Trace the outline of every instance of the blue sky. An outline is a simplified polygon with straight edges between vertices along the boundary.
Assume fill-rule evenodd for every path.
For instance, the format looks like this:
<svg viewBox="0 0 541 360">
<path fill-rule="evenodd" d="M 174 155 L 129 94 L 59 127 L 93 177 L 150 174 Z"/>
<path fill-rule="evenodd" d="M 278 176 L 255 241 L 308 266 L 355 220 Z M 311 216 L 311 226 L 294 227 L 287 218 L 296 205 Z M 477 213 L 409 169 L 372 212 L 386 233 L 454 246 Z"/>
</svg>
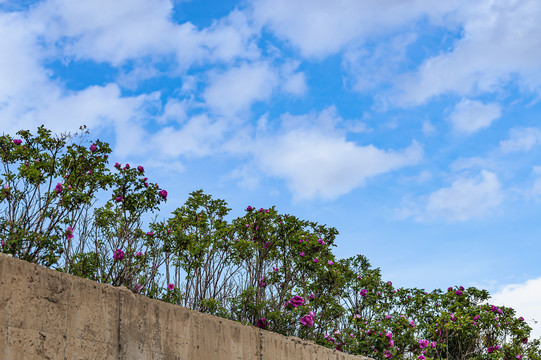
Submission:
<svg viewBox="0 0 541 360">
<path fill-rule="evenodd" d="M 193 1 L 149 0 L 48 0 L 38 1 L 0 0 L 0 127 L 5 134 L 44 125 L 56 132 L 73 131 L 85 123 L 93 136 L 112 144 L 114 161 L 143 165 L 152 179 L 169 191 L 169 200 L 162 210 L 164 216 L 184 202 L 189 192 L 199 189 L 229 202 L 233 216 L 240 216 L 247 205 L 262 207 L 276 206 L 279 211 L 338 228 L 340 232 L 335 253 L 342 258 L 361 252 L 396 285 L 429 289 L 460 285 L 487 288 L 499 303 L 514 307 L 526 317 L 541 320 L 541 222 L 541 124 L 541 3 L 536 0 L 440 0 L 329 1 L 313 0 Z"/>
</svg>

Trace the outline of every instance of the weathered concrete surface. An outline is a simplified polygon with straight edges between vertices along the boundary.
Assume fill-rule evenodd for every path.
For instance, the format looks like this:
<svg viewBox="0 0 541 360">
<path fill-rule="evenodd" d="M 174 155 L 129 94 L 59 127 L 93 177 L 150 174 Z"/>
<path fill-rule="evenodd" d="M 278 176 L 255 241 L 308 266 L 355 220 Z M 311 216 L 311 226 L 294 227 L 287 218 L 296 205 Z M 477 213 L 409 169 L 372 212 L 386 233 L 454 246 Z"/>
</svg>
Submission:
<svg viewBox="0 0 541 360">
<path fill-rule="evenodd" d="M 348 360 L 361 358 L 331 350 L 300 339 L 290 338 L 237 323 L 229 320 L 204 314 L 134 294 L 125 288 L 118 288 L 65 274 L 12 258 L 0 253 L 0 360 L 63 359 L 127 359 L 218 360 L 317 360 Z"/>
<path fill-rule="evenodd" d="M 14 259 L 0 253 L 0 359 L 118 359 L 119 289 L 84 279 L 71 276 L 26 262 Z"/>
</svg>

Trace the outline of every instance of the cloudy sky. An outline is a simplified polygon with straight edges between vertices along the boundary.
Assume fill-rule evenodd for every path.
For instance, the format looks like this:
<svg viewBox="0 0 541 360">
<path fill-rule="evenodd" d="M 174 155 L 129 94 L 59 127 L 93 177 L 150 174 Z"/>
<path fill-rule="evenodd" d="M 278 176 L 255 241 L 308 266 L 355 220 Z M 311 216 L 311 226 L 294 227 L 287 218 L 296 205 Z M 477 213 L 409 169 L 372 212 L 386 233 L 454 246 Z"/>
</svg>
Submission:
<svg viewBox="0 0 541 360">
<path fill-rule="evenodd" d="M 487 288 L 500 304 L 515 307 L 525 318 L 541 320 L 541 118 L 541 3 L 537 0 L 382 0 L 378 1 L 268 0 L 115 0 L 0 0 L 0 131 L 14 135 L 18 129 L 35 130 L 41 123 L 56 132 L 75 131 L 83 124 L 90 128 L 92 137 L 109 142 L 114 149 L 113 160 L 144 166 L 152 179 L 170 192 L 163 216 L 183 203 L 191 191 L 199 189 L 229 202 L 233 216 L 240 216 L 247 205 L 262 207 L 276 206 L 278 211 L 336 227 L 340 232 L 335 252 L 340 258 L 361 252 L 396 285 L 430 289 L 459 285 Z"/>
</svg>

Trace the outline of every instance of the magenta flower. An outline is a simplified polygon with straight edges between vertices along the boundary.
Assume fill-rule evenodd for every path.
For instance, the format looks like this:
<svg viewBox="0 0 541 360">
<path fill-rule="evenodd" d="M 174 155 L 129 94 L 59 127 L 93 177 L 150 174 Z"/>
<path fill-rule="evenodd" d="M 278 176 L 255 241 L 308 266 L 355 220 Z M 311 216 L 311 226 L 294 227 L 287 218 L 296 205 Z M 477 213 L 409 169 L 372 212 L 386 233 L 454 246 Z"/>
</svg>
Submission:
<svg viewBox="0 0 541 360">
<path fill-rule="evenodd" d="M 328 265 L 334 265 L 334 262 L 329 260 L 328 263 Z"/>
<path fill-rule="evenodd" d="M 148 187 L 149 185 L 146 181 L 144 184 L 145 187 Z"/>
<path fill-rule="evenodd" d="M 360 295 L 363 297 L 366 297 L 367 295 L 367 289 L 363 289 L 360 291 Z"/>
<path fill-rule="evenodd" d="M 94 144 L 92 144 L 89 149 L 91 152 L 95 152 L 97 149 L 96 145 Z"/>
<path fill-rule="evenodd" d="M 130 165 L 127 163 L 124 168 L 125 169 L 130 169 Z"/>
<path fill-rule="evenodd" d="M 431 348 L 435 348 L 436 344 L 436 342 L 431 342 L 430 344 Z"/>
<path fill-rule="evenodd" d="M 449 292 L 453 290 L 453 287 L 448 287 L 448 289 L 447 289 Z"/>
<path fill-rule="evenodd" d="M 123 197 L 121 196 L 119 196 L 114 199 L 118 202 L 122 202 L 123 201 Z"/>
<path fill-rule="evenodd" d="M 522 359 L 522 355 L 518 354 L 516 357 L 516 359 Z"/>
<path fill-rule="evenodd" d="M 524 318 L 523 317 L 519 317 L 518 321 L 519 320 L 520 321 L 524 321 Z"/>
<path fill-rule="evenodd" d="M 137 283 L 134 287 L 134 293 L 140 293 L 138 292 L 142 289 L 142 285 L 138 284 Z"/>
<path fill-rule="evenodd" d="M 474 320 L 478 320 L 481 318 L 479 317 L 481 316 L 477 315 L 472 319 Z"/>
<path fill-rule="evenodd" d="M 310 328 L 312 328 L 314 324 L 314 319 L 315 315 L 313 311 L 310 311 L 308 315 L 303 316 L 300 320 L 300 321 L 303 326 L 307 326 Z"/>
<path fill-rule="evenodd" d="M 61 183 L 57 183 L 57 184 L 54 189 L 55 193 L 58 194 L 62 192 L 63 190 L 63 185 Z"/>
<path fill-rule="evenodd" d="M 308 298 L 309 301 L 313 301 L 315 298 L 315 294 L 313 293 L 309 295 Z"/>
<path fill-rule="evenodd" d="M 304 301 L 302 297 L 296 295 L 293 298 L 286 302 L 286 308 L 289 304 L 290 305 L 294 308 L 298 307 L 303 305 Z"/>
<path fill-rule="evenodd" d="M 125 254 L 121 249 L 117 249 L 114 253 L 113 258 L 114 260 L 118 260 L 120 261 L 124 259 L 125 258 Z"/>
<path fill-rule="evenodd" d="M 256 326 L 263 329 L 268 327 L 269 322 L 265 318 L 261 318 L 257 320 Z"/>
<path fill-rule="evenodd" d="M 166 190 L 160 190 L 158 194 L 163 198 L 161 199 L 166 200 L 167 198 L 168 193 L 167 192 Z"/>
<path fill-rule="evenodd" d="M 120 168 L 121 166 L 121 164 L 117 162 L 116 162 L 114 166 L 116 168 Z"/>
<path fill-rule="evenodd" d="M 392 286 L 392 282 L 390 281 L 387 282 L 388 285 Z"/>
<path fill-rule="evenodd" d="M 0 246 L 3 247 L 5 246 L 5 241 L 3 238 L 0 243 Z"/>
<path fill-rule="evenodd" d="M 314 258 L 313 262 L 316 263 L 320 262 L 319 261 L 318 258 Z"/>
<path fill-rule="evenodd" d="M 246 211 L 251 212 L 249 211 L 253 210 L 253 207 L 249 206 L 246 208 Z"/>
<path fill-rule="evenodd" d="M 392 335 L 393 336 L 391 332 L 386 333 L 385 335 L 389 340 L 392 339 Z"/>
<path fill-rule="evenodd" d="M 73 239 L 74 237 L 73 233 L 74 229 L 70 226 L 66 229 L 66 238 L 69 240 Z"/>
<path fill-rule="evenodd" d="M 257 211 L 262 212 L 266 211 L 262 208 L 261 208 Z"/>
<path fill-rule="evenodd" d="M 143 255 L 143 253 L 141 252 L 137 252 L 136 254 L 135 252 L 135 257 L 138 257 Z"/>
<path fill-rule="evenodd" d="M 175 287 L 175 285 L 171 283 L 171 284 L 168 285 L 168 289 L 171 290 L 173 290 Z"/>
<path fill-rule="evenodd" d="M 392 356 L 392 354 L 387 351 L 385 351 L 385 357 L 387 358 L 391 358 Z M 374 351 L 377 351 L 375 348 Z"/>
<path fill-rule="evenodd" d="M 411 320 L 409 324 L 411 325 L 409 326 L 415 327 L 415 324 L 413 320 L 412 321 Z"/>
<path fill-rule="evenodd" d="M 389 348 L 392 348 L 394 345 L 394 340 L 391 339 L 389 342 Z"/>
<path fill-rule="evenodd" d="M 425 339 L 419 339 L 418 342 L 421 349 L 422 349 L 426 348 L 429 344 L 429 341 Z"/>
<path fill-rule="evenodd" d="M 321 239 L 318 239 L 318 243 L 321 245 L 325 245 L 325 241 L 324 243 L 323 239 L 319 238 Z"/>
<path fill-rule="evenodd" d="M 305 253 L 301 251 L 300 254 L 301 257 L 305 256 Z"/>
<path fill-rule="evenodd" d="M 137 169 L 139 172 L 144 172 L 144 168 L 142 166 L 138 166 Z"/>
<path fill-rule="evenodd" d="M 460 290 L 456 290 L 456 293 L 455 291 L 456 295 L 460 296 L 464 293 Z"/>
<path fill-rule="evenodd" d="M 416 358 L 419 360 L 425 360 L 426 358 L 422 355 L 421 355 Z"/>
<path fill-rule="evenodd" d="M 154 236 L 154 234 L 151 230 L 150 232 L 147 232 L 146 235 L 149 236 Z"/>
<path fill-rule="evenodd" d="M 20 139 L 14 139 L 13 142 L 15 145 L 20 145 L 22 142 L 22 140 Z"/>
</svg>

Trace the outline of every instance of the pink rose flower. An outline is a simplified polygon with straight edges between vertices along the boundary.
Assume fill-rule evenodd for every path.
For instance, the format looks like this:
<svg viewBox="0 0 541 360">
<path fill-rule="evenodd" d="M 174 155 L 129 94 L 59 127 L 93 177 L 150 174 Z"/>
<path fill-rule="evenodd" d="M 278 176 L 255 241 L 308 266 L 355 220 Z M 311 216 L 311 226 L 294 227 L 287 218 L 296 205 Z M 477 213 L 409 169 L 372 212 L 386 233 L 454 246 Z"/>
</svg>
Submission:
<svg viewBox="0 0 541 360">
<path fill-rule="evenodd" d="M 265 318 L 261 318 L 257 320 L 256 326 L 263 329 L 268 327 L 269 322 Z"/>
<path fill-rule="evenodd" d="M 59 194 L 60 193 L 63 191 L 63 185 L 61 183 L 57 183 L 57 184 L 54 189 L 55 193 Z"/>
<path fill-rule="evenodd" d="M 125 258 L 125 254 L 121 249 L 117 249 L 114 253 L 113 258 L 114 260 L 118 260 L 120 261 L 124 259 Z"/>
<path fill-rule="evenodd" d="M 314 324 L 314 319 L 315 315 L 313 311 L 310 311 L 308 315 L 303 316 L 300 320 L 301 324 L 310 328 L 312 328 Z"/>
<path fill-rule="evenodd" d="M 158 194 L 163 198 L 161 199 L 166 200 L 167 198 L 168 193 L 167 192 L 166 190 L 160 190 Z"/>
</svg>

